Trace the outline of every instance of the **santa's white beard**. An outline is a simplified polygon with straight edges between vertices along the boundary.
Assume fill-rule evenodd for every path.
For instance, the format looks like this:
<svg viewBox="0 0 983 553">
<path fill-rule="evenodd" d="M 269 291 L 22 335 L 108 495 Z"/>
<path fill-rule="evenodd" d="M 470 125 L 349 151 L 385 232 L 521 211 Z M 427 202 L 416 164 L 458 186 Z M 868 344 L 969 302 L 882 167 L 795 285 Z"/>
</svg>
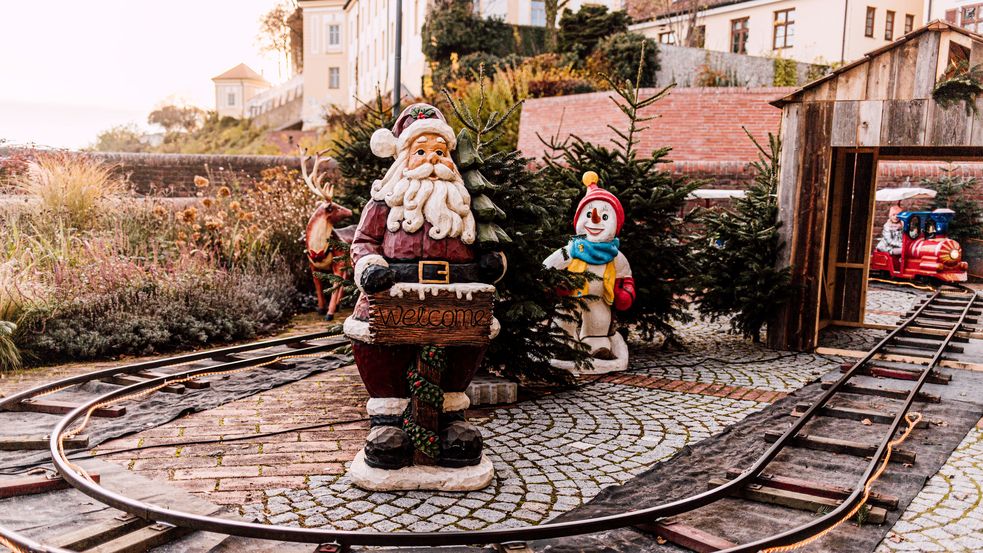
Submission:
<svg viewBox="0 0 983 553">
<path fill-rule="evenodd" d="M 444 165 L 426 163 L 412 170 L 405 169 L 405 156 L 399 156 L 384 178 L 373 183 L 371 195 L 374 200 L 385 202 L 390 208 L 387 224 L 387 229 L 393 232 L 401 229 L 409 233 L 417 232 L 427 222 L 431 224 L 429 236 L 435 240 L 448 237 L 459 238 L 467 245 L 473 243 L 476 237 L 475 222 L 470 209 L 470 195 L 456 171 Z"/>
</svg>

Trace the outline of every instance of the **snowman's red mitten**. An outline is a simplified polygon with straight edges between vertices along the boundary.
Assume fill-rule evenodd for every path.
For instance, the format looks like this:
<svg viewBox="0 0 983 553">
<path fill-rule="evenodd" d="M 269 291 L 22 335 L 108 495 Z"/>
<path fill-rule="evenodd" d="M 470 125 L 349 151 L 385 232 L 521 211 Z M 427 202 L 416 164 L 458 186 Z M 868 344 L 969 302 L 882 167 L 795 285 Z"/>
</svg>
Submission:
<svg viewBox="0 0 983 553">
<path fill-rule="evenodd" d="M 631 307 L 635 299 L 636 293 L 633 277 L 624 277 L 616 280 L 614 290 L 614 300 L 613 304 L 615 309 L 619 311 L 625 311 Z"/>
</svg>

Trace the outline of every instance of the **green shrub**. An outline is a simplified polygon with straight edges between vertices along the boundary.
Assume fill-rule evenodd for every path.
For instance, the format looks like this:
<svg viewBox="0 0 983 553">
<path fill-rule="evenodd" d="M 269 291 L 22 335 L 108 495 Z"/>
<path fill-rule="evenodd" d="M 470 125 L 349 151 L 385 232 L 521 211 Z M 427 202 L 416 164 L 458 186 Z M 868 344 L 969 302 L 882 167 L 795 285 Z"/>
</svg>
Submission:
<svg viewBox="0 0 983 553">
<path fill-rule="evenodd" d="M 642 87 L 649 87 L 654 86 L 658 69 L 658 46 L 654 41 L 639 34 L 630 32 L 623 32 L 606 37 L 599 42 L 588 63 L 588 67 L 594 71 L 610 75 L 615 82 L 626 83 L 636 83 Z M 639 74 L 639 61 L 644 53 L 643 73 Z"/>
<path fill-rule="evenodd" d="M 594 52 L 598 43 L 607 37 L 628 31 L 628 26 L 632 19 L 623 11 L 616 11 L 610 12 L 606 6 L 591 4 L 583 5 L 576 13 L 568 9 L 564 9 L 559 19 L 558 46 L 558 51 L 574 55 L 581 63 L 585 62 Z M 634 63 L 637 68 L 637 55 Z"/>
<path fill-rule="evenodd" d="M 227 272 L 206 267 L 177 267 L 168 272 L 158 271 L 154 278 L 133 280 L 104 291 L 65 289 L 61 299 L 33 306 L 23 314 L 19 346 L 31 363 L 46 363 L 126 355 L 147 355 L 171 350 L 201 347 L 219 342 L 252 338 L 282 323 L 295 307 L 296 298 L 288 272 L 282 267 Z"/>
<path fill-rule="evenodd" d="M 777 57 L 773 61 L 774 74 L 773 79 L 773 86 L 780 87 L 788 87 L 797 86 L 798 82 L 797 69 L 797 64 L 794 60 Z"/>
</svg>

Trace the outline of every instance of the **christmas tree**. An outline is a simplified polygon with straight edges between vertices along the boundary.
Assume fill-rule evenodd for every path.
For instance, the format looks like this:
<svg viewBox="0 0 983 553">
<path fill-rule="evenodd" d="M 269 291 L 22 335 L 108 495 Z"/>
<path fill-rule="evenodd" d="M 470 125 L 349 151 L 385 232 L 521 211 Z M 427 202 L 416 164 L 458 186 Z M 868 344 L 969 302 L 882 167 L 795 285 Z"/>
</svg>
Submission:
<svg viewBox="0 0 983 553">
<path fill-rule="evenodd" d="M 557 358 L 573 360 L 579 367 L 588 362 L 588 351 L 583 345 L 571 339 L 559 328 L 546 322 L 558 317 L 569 317 L 563 313 L 572 310 L 581 300 L 556 291 L 582 288 L 585 277 L 544 267 L 541 261 L 556 243 L 563 241 L 568 223 L 557 218 L 555 206 L 571 203 L 580 190 L 557 189 L 540 175 L 529 170 L 530 162 L 517 152 L 496 153 L 483 157 L 483 150 L 493 148 L 501 125 L 514 114 L 518 104 L 504 114 L 483 112 L 483 101 L 472 111 L 456 101 L 445 91 L 446 99 L 463 127 L 459 135 L 455 159 L 472 197 L 472 208 L 478 223 L 478 247 L 503 250 L 508 258 L 508 270 L 504 278 L 496 284 L 497 294 L 495 313 L 503 328 L 486 353 L 486 366 L 506 377 L 521 381 L 570 382 L 570 374 L 551 367 L 550 360 Z"/>
<path fill-rule="evenodd" d="M 664 167 L 671 149 L 667 147 L 655 151 L 648 157 L 641 157 L 637 147 L 640 133 L 649 127 L 643 126 L 656 117 L 640 113 L 668 94 L 670 87 L 644 94 L 639 85 L 642 80 L 645 56 L 643 47 L 635 82 L 620 81 L 602 74 L 613 90 L 615 102 L 627 120 L 627 126 L 607 125 L 616 136 L 610 140 L 615 147 L 587 142 L 574 135 L 566 140 L 542 139 L 548 148 L 544 176 L 558 190 L 564 190 L 576 197 L 583 193 L 582 176 L 587 170 L 599 173 L 601 185 L 620 199 L 625 208 L 626 221 L 620 235 L 622 252 L 631 262 L 638 297 L 629 310 L 618 315 L 621 323 L 634 326 L 645 339 L 652 339 L 656 332 L 663 334 L 667 344 L 676 342 L 672 320 L 690 320 L 683 296 L 686 292 L 691 267 L 690 248 L 684 237 L 684 220 L 679 216 L 688 194 L 697 186 L 675 180 Z M 561 217 L 565 224 L 572 219 L 575 202 L 553 204 L 568 207 Z"/>
<path fill-rule="evenodd" d="M 976 177 L 957 176 L 955 166 L 942 167 L 943 174 L 936 178 L 923 180 L 922 185 L 938 192 L 929 209 L 933 210 L 942 208 L 954 210 L 955 215 L 948 229 L 948 237 L 962 243 L 969 239 L 978 239 L 983 237 L 983 227 L 979 224 L 983 218 L 983 210 L 974 198 L 978 182 Z"/>
<path fill-rule="evenodd" d="M 755 177 L 744 198 L 738 199 L 733 210 L 714 208 L 702 212 L 699 217 L 703 229 L 701 242 L 705 248 L 696 256 L 695 295 L 699 302 L 699 311 L 713 319 L 729 316 L 732 330 L 759 343 L 762 326 L 789 297 L 791 292 L 789 268 L 777 268 L 779 254 L 783 246 L 779 234 L 777 191 L 779 170 L 780 140 L 769 133 L 769 147 L 767 151 L 748 133 L 759 152 L 759 159 L 751 164 Z"/>
</svg>

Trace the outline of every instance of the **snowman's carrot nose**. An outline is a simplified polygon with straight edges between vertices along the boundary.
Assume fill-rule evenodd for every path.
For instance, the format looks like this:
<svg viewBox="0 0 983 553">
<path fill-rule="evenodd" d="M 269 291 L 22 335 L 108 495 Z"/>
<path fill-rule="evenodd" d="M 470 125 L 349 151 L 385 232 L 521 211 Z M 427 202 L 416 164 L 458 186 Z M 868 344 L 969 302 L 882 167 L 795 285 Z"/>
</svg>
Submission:
<svg viewBox="0 0 983 553">
<path fill-rule="evenodd" d="M 596 208 L 591 210 L 591 219 L 594 224 L 598 224 L 601 220 L 597 210 Z"/>
</svg>

